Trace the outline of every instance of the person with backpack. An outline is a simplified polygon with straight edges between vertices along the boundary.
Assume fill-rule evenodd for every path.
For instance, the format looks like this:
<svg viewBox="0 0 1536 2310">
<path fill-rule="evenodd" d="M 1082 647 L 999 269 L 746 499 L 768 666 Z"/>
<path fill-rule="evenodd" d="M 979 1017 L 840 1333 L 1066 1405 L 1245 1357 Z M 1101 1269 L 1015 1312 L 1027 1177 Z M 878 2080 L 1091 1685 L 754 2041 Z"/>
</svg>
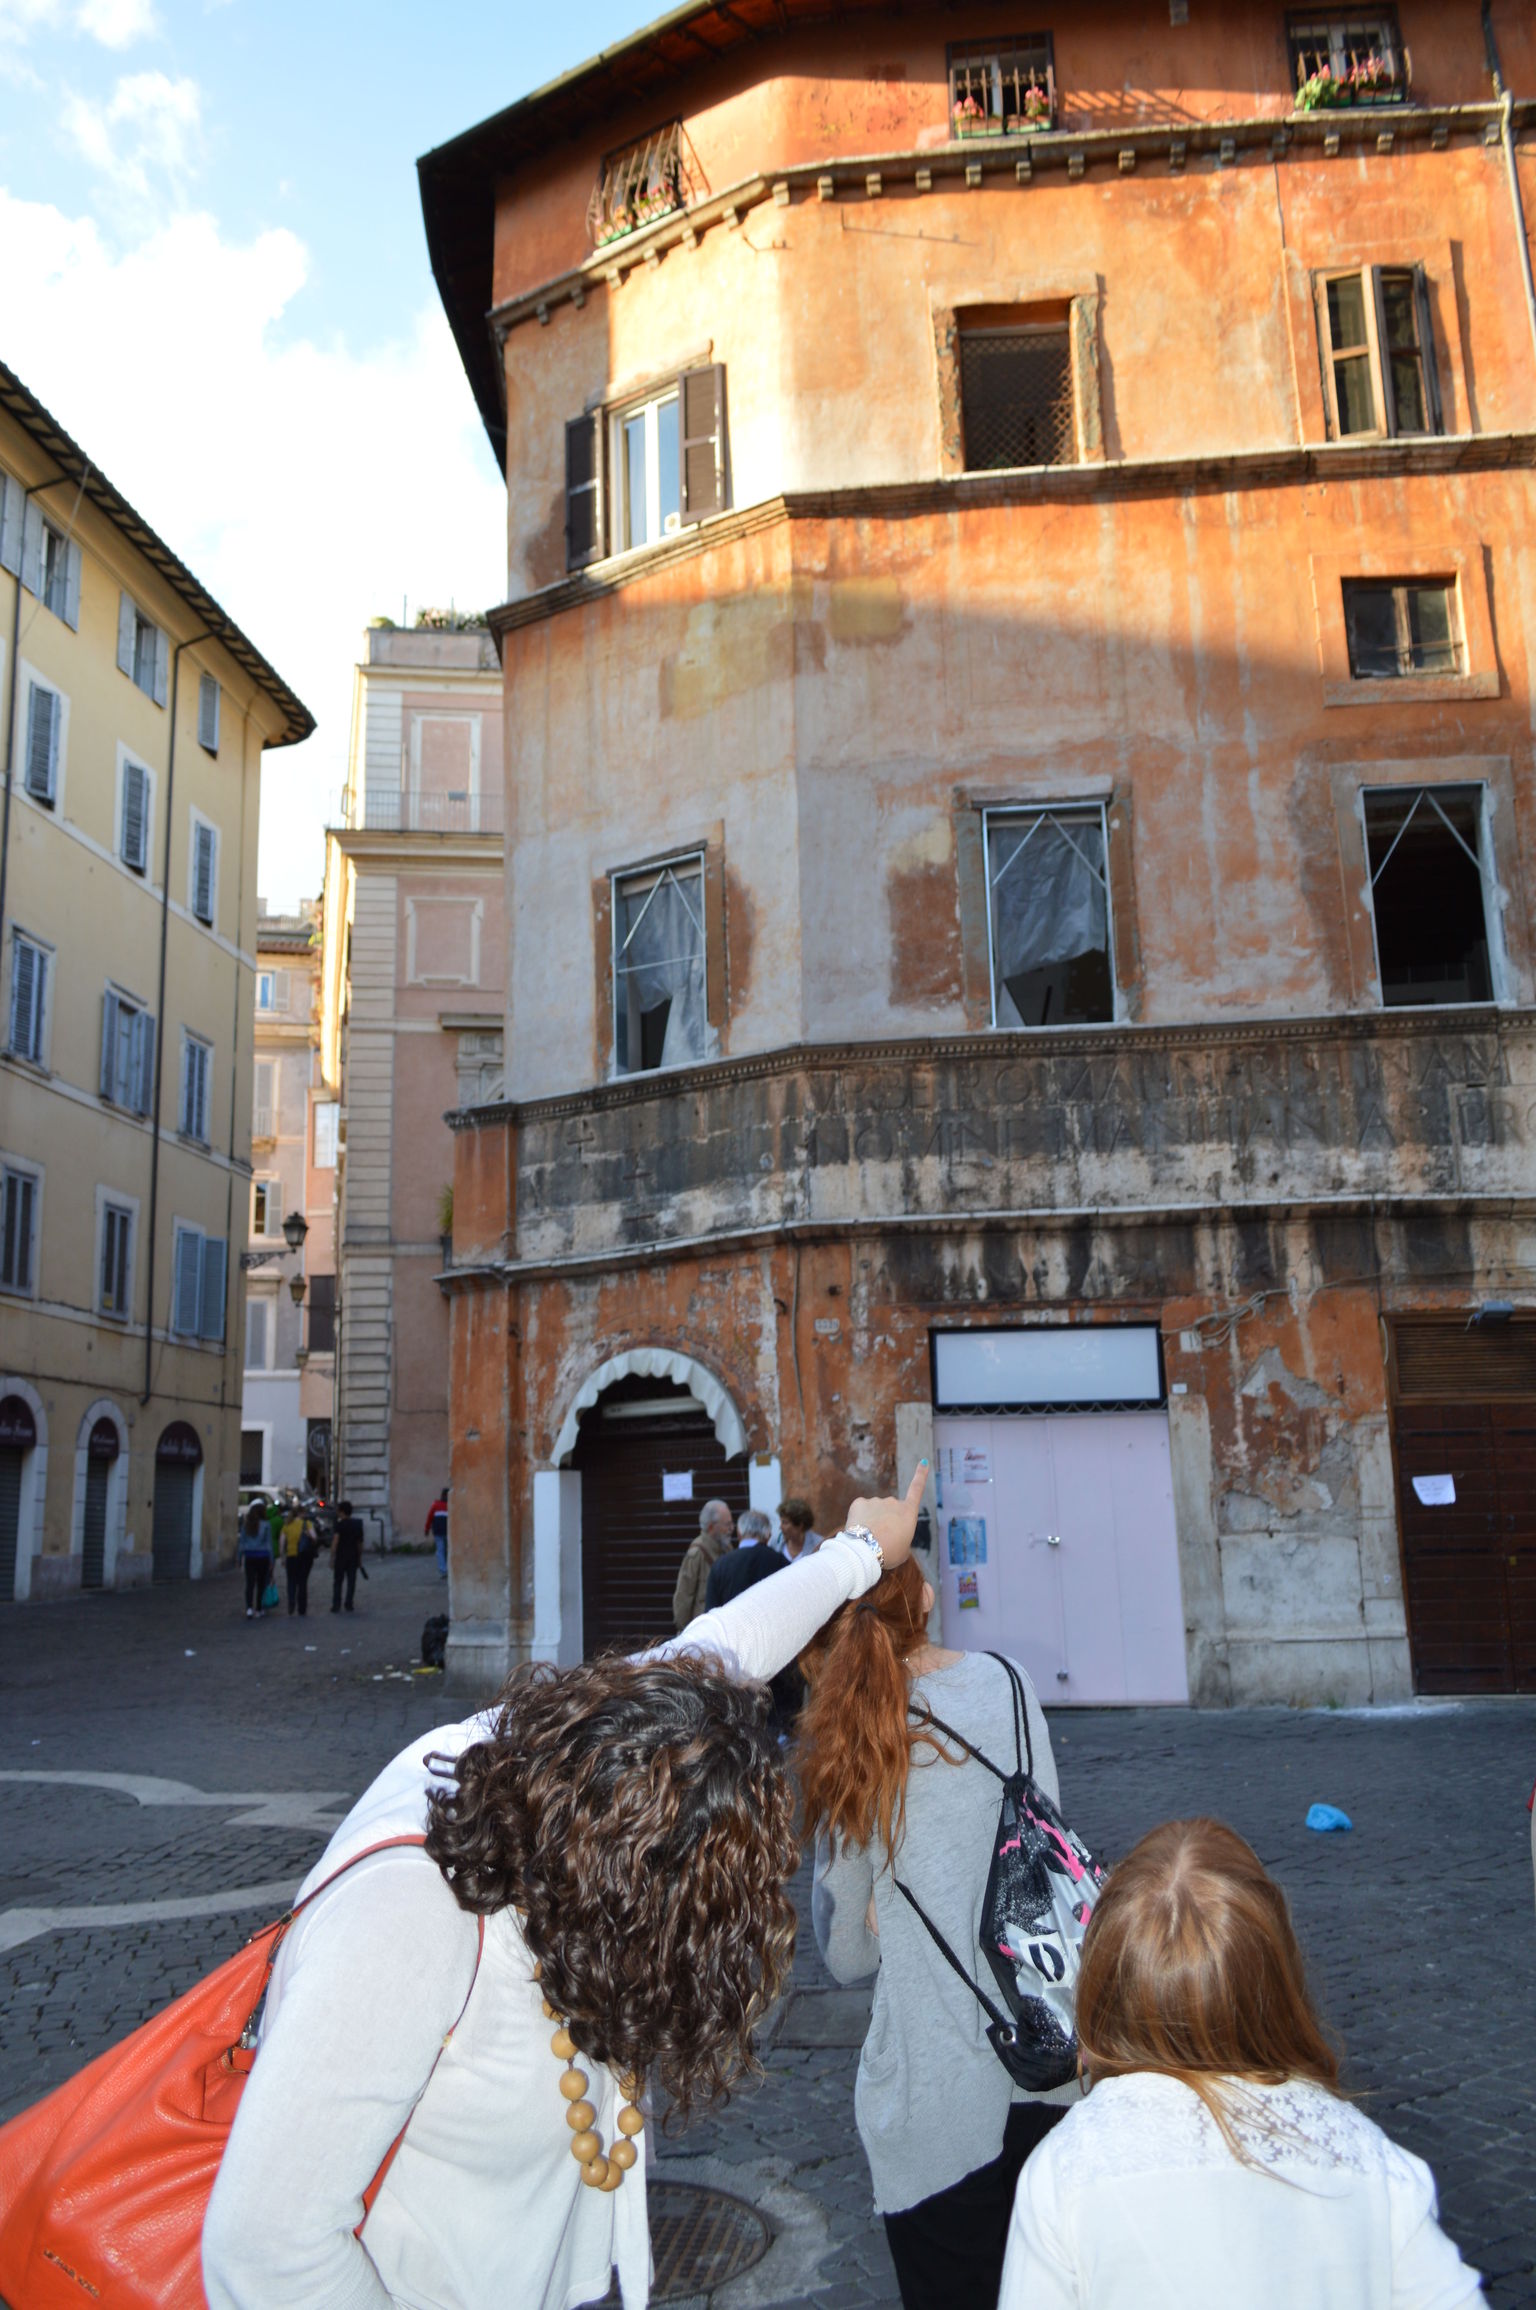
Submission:
<svg viewBox="0 0 1536 2310">
<path fill-rule="evenodd" d="M 855 2085 L 855 2113 L 905 2310 L 995 2310 L 1015 2184 L 1028 2155 L 1061 2119 L 1078 2092 L 1071 2055 L 1054 2065 L 1061 2082 L 1045 2088 L 1017 2083 L 988 2034 L 988 2011 L 1002 2011 L 1001 1993 L 980 1989 L 981 1929 L 999 1828 L 1001 1778 L 1027 1750 L 1035 1786 L 1053 1808 L 1060 1798 L 1048 1729 L 1026 1672 L 993 1656 L 937 1648 L 927 1638 L 933 1591 L 910 1558 L 873 1593 L 835 1614 L 801 1658 L 811 1689 L 799 1722 L 797 1753 L 806 1831 L 816 1839 L 812 1918 L 822 1955 L 837 1982 L 876 1976 L 873 2010 Z"/>
<path fill-rule="evenodd" d="M 1002 2310 L 1142 2310 L 1169 2303 L 1189 2310 L 1283 2310 L 1347 2304 L 1349 2310 L 1463 2310 L 1484 2300 L 1479 2278 L 1438 2226 L 1434 2176 L 1339 2092 L 1339 2057 L 1322 2032 L 1284 1895 L 1246 1842 L 1225 1824 L 1207 1818 L 1167 1822 L 1142 1839 L 1111 1873 L 1087 1927 L 1076 1991 L 1076 2026 L 1089 2091 L 1027 2164 L 1017 2190 L 1002 2284 Z"/>
<path fill-rule="evenodd" d="M 241 1523 L 238 1552 L 244 1570 L 245 1617 L 253 1619 L 260 1616 L 264 1595 L 272 1570 L 272 1547 L 266 1502 L 258 1499 L 251 1502 Z"/>
<path fill-rule="evenodd" d="M 357 1577 L 362 1564 L 365 1536 L 362 1520 L 356 1516 L 350 1500 L 342 1500 L 332 1544 L 333 1614 L 342 1610 L 353 1611 Z"/>
</svg>

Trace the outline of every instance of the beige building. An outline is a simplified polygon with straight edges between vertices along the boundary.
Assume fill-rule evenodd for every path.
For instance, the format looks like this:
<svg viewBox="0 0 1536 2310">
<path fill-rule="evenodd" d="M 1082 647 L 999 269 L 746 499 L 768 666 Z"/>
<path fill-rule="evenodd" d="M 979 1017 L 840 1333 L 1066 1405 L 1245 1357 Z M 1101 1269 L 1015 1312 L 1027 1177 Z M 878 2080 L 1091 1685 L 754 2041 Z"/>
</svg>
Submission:
<svg viewBox="0 0 1536 2310">
<path fill-rule="evenodd" d="M 448 1469 L 448 1311 L 438 1279 L 451 1257 L 453 1146 L 445 1115 L 500 1096 L 503 1058 L 504 965 L 502 695 L 497 653 L 483 622 L 427 611 L 413 630 L 375 624 L 356 678 L 348 776 L 338 824 L 328 833 L 323 932 L 321 1080 L 342 1098 L 337 1195 L 337 1359 L 334 1484 L 391 1536 L 418 1537 Z"/>
<path fill-rule="evenodd" d="M 261 751 L 309 736 L 313 718 L 252 644 L 9 370 L 0 365 L 0 696 L 4 712 L 0 896 L 0 1599 L 197 1574 L 233 1527 L 238 1475 L 243 1290 L 239 1262 L 249 1199 L 251 1043 Z"/>
<path fill-rule="evenodd" d="M 320 1058 L 322 956 L 319 901 L 308 901 L 294 914 L 272 914 L 258 902 L 249 1243 L 241 1261 L 247 1272 L 240 1476 L 243 1489 L 309 1484 L 326 1497 L 330 1489 L 335 1333 L 334 1215 L 339 1105 L 323 1081 Z M 285 1229 L 300 1238 L 290 1247 Z"/>
</svg>

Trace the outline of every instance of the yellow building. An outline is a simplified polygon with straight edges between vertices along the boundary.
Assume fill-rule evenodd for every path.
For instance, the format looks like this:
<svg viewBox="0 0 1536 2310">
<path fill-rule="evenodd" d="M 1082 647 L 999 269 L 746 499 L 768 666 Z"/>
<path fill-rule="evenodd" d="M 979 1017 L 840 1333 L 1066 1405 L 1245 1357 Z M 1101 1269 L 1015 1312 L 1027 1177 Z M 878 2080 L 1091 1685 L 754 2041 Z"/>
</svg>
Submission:
<svg viewBox="0 0 1536 2310">
<path fill-rule="evenodd" d="M 249 1213 L 257 839 L 261 750 L 306 738 L 313 718 L 256 649 L 12 373 L 0 364 L 0 691 L 3 770 L 0 835 L 0 1600 L 197 1574 L 233 1536 L 239 1461 L 244 1299 L 240 1265 Z"/>
</svg>

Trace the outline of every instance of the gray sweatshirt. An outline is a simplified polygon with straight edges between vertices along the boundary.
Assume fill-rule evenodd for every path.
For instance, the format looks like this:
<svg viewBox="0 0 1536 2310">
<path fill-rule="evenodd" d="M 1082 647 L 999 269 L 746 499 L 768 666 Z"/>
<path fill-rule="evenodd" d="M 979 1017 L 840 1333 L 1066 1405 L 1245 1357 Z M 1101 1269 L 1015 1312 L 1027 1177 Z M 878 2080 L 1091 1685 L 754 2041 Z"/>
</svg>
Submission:
<svg viewBox="0 0 1536 2310">
<path fill-rule="evenodd" d="M 855 2113 L 881 2213 L 895 2213 L 949 2187 L 1000 2154 L 1011 2100 L 1069 2103 L 1079 2098 L 1076 2084 L 1034 2097 L 1016 2089 L 985 2037 L 986 2017 L 969 1988 L 958 1979 L 896 1887 L 881 1848 L 837 1848 L 824 1834 L 817 1841 L 812 1917 L 821 1953 L 837 1981 L 849 1983 L 878 1970 L 871 2021 L 855 2087 Z M 971 1758 L 954 1766 L 919 1745 L 908 1780 L 905 1830 L 895 1869 L 995 2004 L 995 1983 L 980 1954 L 979 1925 L 1002 1794 L 999 1781 Z M 957 1664 L 915 1679 L 912 1693 L 1006 1771 L 1016 1759 L 1011 1691 L 1003 1667 L 985 1654 L 966 1654 Z M 1020 1669 L 1027 1696 L 1035 1777 L 1054 1803 L 1060 1796 L 1048 1730 L 1029 1677 Z M 870 1934 L 865 1920 L 872 1894 L 879 1937 Z"/>
</svg>

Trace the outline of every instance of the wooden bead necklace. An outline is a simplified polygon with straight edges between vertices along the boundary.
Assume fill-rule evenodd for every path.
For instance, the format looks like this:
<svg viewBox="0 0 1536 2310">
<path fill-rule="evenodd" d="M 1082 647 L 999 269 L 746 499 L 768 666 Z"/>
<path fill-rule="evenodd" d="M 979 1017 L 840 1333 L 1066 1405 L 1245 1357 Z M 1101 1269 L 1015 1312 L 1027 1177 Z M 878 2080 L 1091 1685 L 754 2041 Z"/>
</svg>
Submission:
<svg viewBox="0 0 1536 2310">
<path fill-rule="evenodd" d="M 634 2138 L 643 2130 L 643 2116 L 636 2104 L 640 2087 L 633 2076 L 618 2080 L 624 2103 L 617 2114 L 618 2137 L 607 2150 L 596 2128 L 597 2108 L 586 2098 L 590 2079 L 574 2065 L 578 2049 L 567 2025 L 546 1997 L 542 2001 L 544 2016 L 557 2022 L 550 2041 L 552 2051 L 567 2065 L 559 2081 L 559 2090 L 566 2103 L 566 2121 L 572 2132 L 571 2151 L 581 2167 L 583 2184 L 610 2193 L 621 2187 L 626 2171 L 637 2163 L 638 2152 Z M 542 1980 L 542 1964 L 535 1964 L 533 1978 Z"/>
</svg>

